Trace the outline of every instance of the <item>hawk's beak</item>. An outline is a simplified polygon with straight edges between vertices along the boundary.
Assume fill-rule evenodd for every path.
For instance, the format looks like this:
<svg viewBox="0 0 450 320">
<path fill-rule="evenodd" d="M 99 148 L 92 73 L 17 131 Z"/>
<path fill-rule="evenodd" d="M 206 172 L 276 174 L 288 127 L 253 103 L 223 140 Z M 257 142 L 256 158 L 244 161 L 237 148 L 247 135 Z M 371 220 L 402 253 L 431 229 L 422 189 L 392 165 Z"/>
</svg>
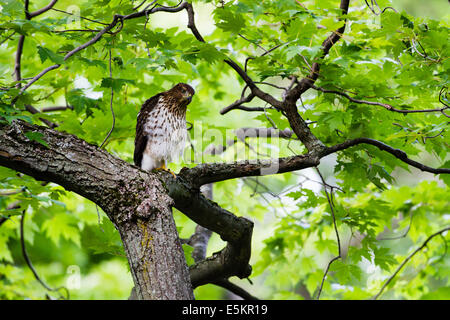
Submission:
<svg viewBox="0 0 450 320">
<path fill-rule="evenodd" d="M 185 96 L 184 100 L 185 99 L 189 104 L 192 100 L 192 96 L 191 95 Z"/>
</svg>

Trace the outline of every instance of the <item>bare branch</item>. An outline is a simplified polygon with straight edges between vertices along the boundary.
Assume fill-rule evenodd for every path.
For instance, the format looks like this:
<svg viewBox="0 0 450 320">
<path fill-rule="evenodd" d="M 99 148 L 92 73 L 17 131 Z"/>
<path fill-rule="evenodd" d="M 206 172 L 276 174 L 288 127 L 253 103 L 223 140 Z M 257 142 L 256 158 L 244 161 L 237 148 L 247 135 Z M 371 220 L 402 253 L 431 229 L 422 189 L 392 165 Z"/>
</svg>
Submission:
<svg viewBox="0 0 450 320">
<path fill-rule="evenodd" d="M 253 94 L 271 105 L 279 109 L 283 109 L 283 103 L 280 101 L 274 98 L 272 95 L 268 94 L 257 87 L 255 83 L 241 67 L 231 59 L 227 59 L 223 61 L 226 63 L 236 71 L 240 77 L 244 80 L 251 90 L 252 94 Z"/>
<path fill-rule="evenodd" d="M 429 167 L 423 164 L 408 158 L 407 154 L 401 150 L 391 147 L 379 141 L 373 139 L 367 138 L 355 138 L 357 139 L 348 140 L 344 142 L 325 149 L 321 152 L 321 158 L 332 153 L 349 148 L 355 146 L 359 144 L 369 144 L 375 146 L 381 150 L 385 151 L 391 154 L 402 161 L 422 171 L 428 172 L 436 174 L 450 174 L 450 168 L 435 168 Z"/>
<path fill-rule="evenodd" d="M 112 133 L 115 127 L 115 115 L 113 107 L 113 103 L 114 91 L 112 86 L 111 85 L 110 104 L 110 109 L 112 116 L 112 126 L 106 137 L 104 139 L 100 146 L 101 149 Z M 112 69 L 111 65 L 112 59 L 111 52 L 111 48 L 109 48 L 109 75 L 111 80 L 112 78 Z"/>
<path fill-rule="evenodd" d="M 320 297 L 324 282 L 327 276 L 330 267 L 333 262 L 337 260 L 342 257 L 341 251 L 341 247 L 339 233 L 337 228 L 335 212 L 334 211 L 334 204 L 332 200 L 332 196 L 329 195 L 326 187 L 327 185 L 325 180 L 319 169 L 316 166 L 316 171 L 317 171 L 322 181 L 324 187 L 324 191 L 326 195 L 327 199 L 332 215 L 334 229 L 335 231 L 338 248 L 338 256 L 337 256 L 330 260 L 328 264 L 321 283 L 320 287 L 319 287 L 316 299 L 318 300 Z M 333 192 L 332 190 L 331 188 L 331 192 Z"/>
<path fill-rule="evenodd" d="M 361 104 L 374 105 L 383 107 L 390 111 L 407 114 L 408 113 L 418 113 L 437 112 L 441 112 L 449 107 L 446 106 L 442 108 L 429 109 L 419 110 L 407 110 L 397 109 L 390 105 L 385 103 L 375 102 L 373 101 L 361 100 L 350 97 L 347 93 L 334 90 L 328 90 L 311 84 L 311 88 L 324 93 L 331 93 L 339 95 L 344 97 L 350 101 L 356 103 Z"/>
<path fill-rule="evenodd" d="M 24 35 L 20 35 L 18 43 L 16 53 L 14 70 L 15 78 L 16 81 L 20 81 L 22 80 L 21 73 L 21 59 L 23 51 L 23 47 L 25 39 L 25 37 Z M 15 87 L 19 88 L 21 87 L 21 83 L 17 83 Z"/>
<path fill-rule="evenodd" d="M 240 287 L 226 279 L 223 279 L 212 282 L 212 284 L 219 286 L 226 289 L 244 299 L 245 300 L 259 300 L 259 299 Z"/>
<path fill-rule="evenodd" d="M 450 230 L 450 226 L 445 228 L 433 234 L 426 239 L 423 244 L 411 253 L 399 266 L 396 270 L 388 279 L 383 285 L 379 292 L 371 299 L 375 300 L 378 299 L 389 284 L 401 270 L 406 264 L 409 260 L 411 260 L 414 256 L 415 255 L 427 246 L 428 242 L 436 236 L 440 235 L 445 232 Z"/>
<path fill-rule="evenodd" d="M 120 21 L 121 25 L 118 32 L 122 29 L 123 25 L 123 21 L 126 20 L 141 17 L 152 13 L 161 11 L 170 12 L 178 12 L 186 7 L 186 1 L 180 5 L 176 7 L 159 7 L 153 8 L 149 10 L 145 10 L 135 13 L 124 16 L 119 14 L 114 15 L 113 21 L 109 24 L 100 23 L 107 26 L 99 32 L 90 40 L 68 52 L 64 57 L 64 61 L 68 60 L 72 56 L 78 52 L 86 48 L 100 40 L 105 33 L 110 32 Z M 18 95 L 13 99 L 12 104 L 13 104 L 17 101 L 18 97 L 32 85 L 47 73 L 60 67 L 60 64 L 56 64 L 47 68 L 42 71 L 37 75 L 30 80 L 20 91 Z M 53 10 L 60 11 L 67 13 L 61 10 L 56 9 L 52 8 Z"/>
<path fill-rule="evenodd" d="M 319 62 L 314 62 L 311 68 L 311 71 L 308 76 L 299 81 L 299 83 L 286 95 L 286 100 L 296 101 L 301 95 L 303 93 L 311 87 L 319 76 L 320 66 Z M 327 56 L 330 50 L 335 43 L 340 40 L 345 30 L 346 26 L 346 20 L 344 17 L 344 25 L 338 29 L 328 36 L 322 44 L 322 53 L 318 59 L 322 59 Z M 341 0 L 340 7 L 343 15 L 347 15 L 348 11 L 350 0 Z"/>
<path fill-rule="evenodd" d="M 255 96 L 252 92 L 248 96 L 244 97 L 242 97 L 220 111 L 220 114 L 224 115 L 225 114 L 232 110 L 237 109 L 247 108 L 248 109 L 250 107 L 243 107 L 242 104 L 252 101 Z M 259 108 L 257 108 L 258 110 L 256 111 L 263 111 L 264 109 L 265 108 L 260 108 L 263 110 L 259 110 Z"/>
<path fill-rule="evenodd" d="M 374 14 L 378 16 L 379 15 L 383 13 L 388 9 L 390 9 L 396 12 L 398 12 L 392 7 L 388 6 L 383 9 L 382 10 L 376 1 L 377 0 L 371 0 L 371 2 L 370 6 L 367 0 L 365 0 L 365 2 L 368 7 L 372 12 Z M 376 6 L 380 12 L 376 12 L 375 7 Z"/>
<path fill-rule="evenodd" d="M 79 18 L 85 20 L 95 23 L 107 26 L 109 24 L 99 21 L 88 18 L 81 16 L 79 16 Z M 62 13 L 70 15 L 74 15 L 73 13 L 62 10 L 61 9 L 51 8 L 51 10 Z"/>
<path fill-rule="evenodd" d="M 188 179 L 195 188 L 205 184 L 237 178 L 252 176 L 257 176 L 283 173 L 313 167 L 319 164 L 319 159 L 315 156 L 308 154 L 306 155 L 299 155 L 291 157 L 274 159 L 247 160 L 230 163 L 220 163 L 200 164 L 193 168 L 184 168 L 180 171 L 179 176 Z"/>
<path fill-rule="evenodd" d="M 24 210 L 22 214 L 21 220 L 20 223 L 20 239 L 22 251 L 22 254 L 26 263 L 33 274 L 35 278 L 45 289 L 49 291 L 53 291 L 57 292 L 60 296 L 61 299 L 68 299 L 70 298 L 69 291 L 64 287 L 60 287 L 54 288 L 50 287 L 40 278 L 29 257 L 25 246 L 24 229 L 24 223 L 25 215 L 26 211 Z M 59 291 L 63 288 L 66 292 L 66 297 L 64 297 Z"/>
<path fill-rule="evenodd" d="M 12 33 L 8 35 L 1 41 L 0 42 L 0 46 L 7 41 L 14 35 L 15 35 L 16 31 L 13 31 Z"/>
<path fill-rule="evenodd" d="M 60 111 L 64 111 L 68 109 L 73 110 L 73 106 L 53 106 L 49 107 L 45 107 L 40 110 L 42 112 L 51 112 Z"/>
<path fill-rule="evenodd" d="M 55 123 L 43 118 L 41 118 L 39 119 L 49 127 L 51 128 L 55 128 L 59 125 Z M 41 112 L 40 111 L 34 107 L 30 105 L 25 105 L 26 110 L 32 114 L 36 114 Z"/>
<path fill-rule="evenodd" d="M 194 12 L 192 4 L 188 2 L 184 2 L 186 3 L 186 8 L 188 15 L 188 28 L 192 30 L 191 31 L 197 40 L 201 42 L 205 42 L 204 38 L 201 35 L 196 27 L 195 22 L 194 16 Z"/>
<path fill-rule="evenodd" d="M 235 70 L 238 74 L 246 83 L 251 90 L 252 94 L 256 96 L 277 108 L 282 108 L 282 103 L 269 94 L 266 93 L 257 87 L 255 83 L 246 72 L 244 69 L 243 69 L 235 62 L 229 58 L 223 61 Z M 201 42 L 205 42 L 204 38 L 201 35 L 195 25 L 194 16 L 194 11 L 191 3 L 183 2 L 179 7 L 183 6 L 186 8 L 188 15 L 188 26 L 191 30 L 197 40 Z M 222 113 L 225 110 L 221 110 L 221 114 L 227 113 L 226 112 Z M 242 101 L 238 106 L 243 103 Z M 269 51 L 266 52 L 269 53 Z"/>
<path fill-rule="evenodd" d="M 29 14 L 30 18 L 32 18 L 42 14 L 51 9 L 56 4 L 57 0 L 52 0 L 48 5 L 44 7 Z"/>
<path fill-rule="evenodd" d="M 291 129 L 277 130 L 279 129 L 269 128 L 251 128 L 246 127 L 238 129 L 235 132 L 237 137 L 242 140 L 242 139 L 249 138 L 282 138 L 287 139 L 291 138 L 294 133 Z"/>
<path fill-rule="evenodd" d="M 222 109 L 220 112 L 222 115 L 232 110 L 240 110 L 248 112 L 263 112 L 263 111 L 268 108 L 258 107 L 249 107 L 241 105 L 237 106 L 233 106 L 232 108 Z"/>
<path fill-rule="evenodd" d="M 320 285 L 318 289 L 317 295 L 316 299 L 318 300 L 320 297 L 323 286 L 327 275 L 330 267 L 333 262 L 341 258 L 340 256 L 336 256 L 328 262 L 325 272 Z"/>
</svg>

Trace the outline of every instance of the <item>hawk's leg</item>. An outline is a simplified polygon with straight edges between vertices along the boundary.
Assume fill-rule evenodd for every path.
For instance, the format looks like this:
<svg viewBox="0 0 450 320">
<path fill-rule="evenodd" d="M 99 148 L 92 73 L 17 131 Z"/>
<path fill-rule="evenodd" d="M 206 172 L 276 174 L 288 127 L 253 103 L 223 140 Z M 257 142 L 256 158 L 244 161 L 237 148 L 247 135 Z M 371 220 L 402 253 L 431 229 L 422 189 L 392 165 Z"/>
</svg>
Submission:
<svg viewBox="0 0 450 320">
<path fill-rule="evenodd" d="M 165 163 L 163 162 L 161 166 L 161 167 L 154 169 L 157 170 L 162 170 L 168 172 L 175 178 L 176 178 L 176 174 L 166 167 Z"/>
</svg>

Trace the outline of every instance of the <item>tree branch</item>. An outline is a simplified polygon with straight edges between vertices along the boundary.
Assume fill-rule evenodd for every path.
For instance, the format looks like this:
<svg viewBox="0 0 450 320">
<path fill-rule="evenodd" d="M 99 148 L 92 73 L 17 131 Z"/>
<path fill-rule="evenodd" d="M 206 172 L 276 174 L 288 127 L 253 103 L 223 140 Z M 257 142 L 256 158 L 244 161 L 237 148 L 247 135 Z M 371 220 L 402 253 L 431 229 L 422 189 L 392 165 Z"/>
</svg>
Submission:
<svg viewBox="0 0 450 320">
<path fill-rule="evenodd" d="M 235 102 L 238 106 L 246 102 L 248 102 L 256 96 L 275 107 L 281 109 L 282 107 L 282 102 L 258 88 L 255 83 L 246 72 L 244 69 L 243 69 L 235 62 L 229 58 L 224 60 L 224 62 L 234 69 L 239 76 L 243 79 L 251 90 L 251 95 L 247 97 L 247 101 Z M 204 39 L 199 32 L 195 25 L 194 15 L 194 11 L 191 3 L 187 2 L 182 2 L 187 11 L 188 17 L 188 26 L 191 30 L 196 39 L 201 42 L 205 43 Z M 229 111 L 222 110 L 221 115 Z"/>
<path fill-rule="evenodd" d="M 246 160 L 229 163 L 218 163 L 200 164 L 193 168 L 183 168 L 178 175 L 190 181 L 190 182 L 193 187 L 198 188 L 202 185 L 215 182 L 231 179 L 252 176 L 257 176 L 282 173 L 299 170 L 316 166 L 319 164 L 319 159 L 315 155 L 308 154 L 276 159 L 256 160 Z"/>
<path fill-rule="evenodd" d="M 375 300 L 380 297 L 384 290 L 406 264 L 407 262 L 413 258 L 416 254 L 427 246 L 428 242 L 436 236 L 440 235 L 445 232 L 450 230 L 450 226 L 445 228 L 433 234 L 426 239 L 423 244 L 411 253 L 399 266 L 396 270 L 383 285 L 379 292 L 371 299 Z"/>
<path fill-rule="evenodd" d="M 45 113 L 46 112 L 64 111 L 68 109 L 73 110 L 73 106 L 52 106 L 48 107 L 45 107 L 40 110 L 40 111 Z"/>
<path fill-rule="evenodd" d="M 323 285 L 327 276 L 330 267 L 333 262 L 341 258 L 342 257 L 341 248 L 340 238 L 339 233 L 337 228 L 336 219 L 334 208 L 334 204 L 332 199 L 332 190 L 331 193 L 331 197 L 329 194 L 327 190 L 327 185 L 325 180 L 319 169 L 316 166 L 316 171 L 317 171 L 320 177 L 324 187 L 324 192 L 325 192 L 332 216 L 334 229 L 335 231 L 338 249 L 338 255 L 329 261 L 327 267 L 323 276 L 322 281 L 319 287 L 316 299 L 319 300 L 322 291 Z"/>
<path fill-rule="evenodd" d="M 257 128 L 246 127 L 235 130 L 235 132 L 237 137 L 241 140 L 248 138 L 279 138 L 290 139 L 294 133 L 291 129 L 280 130 L 272 128 Z"/>
<path fill-rule="evenodd" d="M 113 103 L 114 91 L 113 86 L 111 86 L 110 95 L 110 109 L 112 116 L 112 125 L 107 135 L 104 139 L 100 146 L 100 148 L 102 148 L 112 133 L 115 127 L 115 122 L 116 120 L 114 111 L 113 107 Z M 112 70 L 111 63 L 112 61 L 111 48 L 109 48 L 109 74 L 111 81 L 112 79 Z"/>
<path fill-rule="evenodd" d="M 325 148 L 324 144 L 313 134 L 312 134 L 303 118 L 299 115 L 296 103 L 303 93 L 311 87 L 319 76 L 320 65 L 318 62 L 314 62 L 311 68 L 310 74 L 304 78 L 295 86 L 286 93 L 283 103 L 284 108 L 283 109 L 288 120 L 292 128 L 297 136 L 305 146 L 309 152 L 319 152 Z M 328 36 L 322 44 L 322 53 L 319 59 L 323 59 L 327 55 L 332 46 L 341 38 L 346 26 L 346 19 L 344 19 L 344 25 Z M 350 0 L 341 0 L 340 7 L 343 15 L 347 15 Z"/>
<path fill-rule="evenodd" d="M 429 167 L 423 164 L 408 158 L 407 154 L 401 150 L 396 149 L 381 142 L 373 139 L 367 138 L 355 138 L 357 139 L 348 140 L 344 142 L 325 149 L 321 152 L 321 158 L 332 153 L 346 149 L 355 146 L 359 144 L 369 144 L 375 146 L 381 150 L 385 151 L 391 154 L 395 157 L 404 162 L 422 171 L 428 172 L 436 174 L 450 174 L 450 168 L 435 168 Z"/>
<path fill-rule="evenodd" d="M 186 8 L 186 2 L 184 2 L 180 5 L 175 7 L 156 7 L 127 15 L 114 15 L 113 20 L 110 24 L 106 24 L 106 27 L 99 32 L 90 40 L 68 52 L 64 57 L 64 61 L 68 60 L 72 56 L 78 52 L 81 51 L 100 40 L 104 34 L 112 30 L 116 26 L 118 22 L 121 22 L 121 29 L 123 25 L 123 21 L 148 15 L 157 12 L 161 11 L 168 12 L 178 12 Z M 20 91 L 18 95 L 13 99 L 12 104 L 16 102 L 19 96 L 23 94 L 27 89 L 42 77 L 49 72 L 53 70 L 57 69 L 62 65 L 56 64 L 47 68 L 42 71 L 37 75 L 30 80 Z"/>
<path fill-rule="evenodd" d="M 314 62 L 312 66 L 311 70 L 308 76 L 302 79 L 286 96 L 287 100 L 295 101 L 299 99 L 302 94 L 311 87 L 319 76 L 320 66 L 319 62 Z M 344 17 L 344 25 L 338 29 L 328 36 L 322 44 L 322 53 L 319 60 L 327 56 L 330 50 L 335 43 L 340 40 L 345 30 L 346 26 L 346 20 Z M 341 0 L 340 7 L 342 15 L 347 15 L 348 11 L 350 0 Z"/>
<path fill-rule="evenodd" d="M 15 63 L 14 69 L 15 79 L 18 83 L 16 85 L 17 89 L 21 87 L 21 83 L 19 81 L 23 80 L 22 79 L 21 74 L 21 60 L 25 38 L 26 37 L 22 34 L 19 38 L 16 52 Z"/>
<path fill-rule="evenodd" d="M 176 180 L 169 172 L 148 173 L 115 157 L 103 150 L 71 135 L 21 121 L 16 119 L 11 125 L 0 123 L 0 166 L 8 167 L 31 176 L 38 180 L 50 181 L 63 186 L 66 190 L 75 192 L 99 205 L 118 228 L 124 242 L 136 285 L 144 286 L 138 292 L 139 297 L 152 297 L 152 294 L 141 290 L 151 290 L 145 286 L 145 277 L 152 277 L 156 271 L 151 268 L 143 268 L 142 261 L 157 263 L 150 254 L 153 250 L 147 250 L 147 242 L 154 241 L 162 251 L 172 249 L 160 246 L 167 235 L 164 228 L 153 228 L 151 223 L 169 223 L 170 216 L 166 206 L 171 196 L 174 201 L 173 205 L 195 222 L 220 235 L 227 245 L 224 249 L 210 257 L 194 265 L 191 269 L 192 285 L 197 286 L 215 280 L 235 276 L 246 278 L 252 273 L 249 264 L 253 223 L 245 218 L 236 216 L 204 197 L 196 187 L 192 185 L 192 181 L 179 174 Z M 31 131 L 40 133 L 46 145 L 28 139 L 24 134 Z M 177 261 L 173 268 L 183 268 Z M 132 222 L 137 220 L 143 223 L 136 225 Z M 153 238 L 147 238 L 146 234 L 153 234 Z M 139 255 L 146 256 L 142 260 Z"/>
<path fill-rule="evenodd" d="M 241 111 L 244 108 L 248 109 L 245 111 L 249 111 L 248 108 L 249 107 L 243 107 L 242 104 L 252 101 L 255 96 L 252 92 L 248 96 L 244 97 L 242 97 L 220 111 L 220 114 L 224 115 L 225 114 L 232 110 L 237 109 L 241 109 Z M 256 108 L 257 110 L 254 111 L 264 111 L 264 108 Z M 251 108 L 254 109 L 256 109 L 255 108 Z"/>
<path fill-rule="evenodd" d="M 233 283 L 226 279 L 221 279 L 223 280 L 218 280 L 211 283 L 218 286 L 219 286 L 228 290 L 236 295 L 240 296 L 242 299 L 247 300 L 259 300 L 259 299 L 251 294 L 247 291 Z"/>
<path fill-rule="evenodd" d="M 236 216 L 205 197 L 191 184 L 193 183 L 179 174 L 175 180 L 169 172 L 159 172 L 158 175 L 162 178 L 170 196 L 175 202 L 174 206 L 198 224 L 220 235 L 222 240 L 227 241 L 227 246 L 220 251 L 190 267 L 191 282 L 194 288 L 201 285 L 220 279 L 229 277 L 235 275 L 241 278 L 247 278 L 251 273 L 251 268 L 248 263 L 250 258 L 251 250 L 251 239 L 253 226 L 252 222 L 245 218 Z"/>
<path fill-rule="evenodd" d="M 57 0 L 52 0 L 48 5 L 44 7 L 29 14 L 30 18 L 32 18 L 42 14 L 51 9 L 56 4 Z"/>
<path fill-rule="evenodd" d="M 206 258 L 206 254 L 207 246 L 212 233 L 212 231 L 200 225 L 197 225 L 194 233 L 186 243 L 192 247 L 193 247 L 193 251 L 191 255 L 195 262 L 198 263 Z M 225 279 L 217 279 L 212 283 L 216 285 L 226 289 L 239 296 L 247 300 L 257 300 L 257 298 L 253 296 L 245 290 L 238 286 L 230 282 L 228 279 L 224 278 Z M 213 184 L 209 184 L 204 186 L 202 192 L 208 199 L 212 200 L 213 196 L 212 188 Z"/>
<path fill-rule="evenodd" d="M 22 254 L 27 265 L 32 272 L 36 280 L 48 291 L 53 291 L 57 292 L 60 296 L 61 299 L 69 299 L 70 297 L 69 291 L 68 291 L 66 287 L 61 286 L 61 287 L 54 288 L 50 287 L 41 279 L 33 265 L 31 261 L 27 252 L 25 244 L 24 231 L 24 223 L 26 210 L 23 210 L 23 211 L 20 222 L 20 240 L 22 252 Z M 66 292 L 66 297 L 64 297 L 59 291 L 63 288 Z"/>
<path fill-rule="evenodd" d="M 44 123 L 50 128 L 55 128 L 59 125 L 55 123 L 43 118 L 40 118 L 40 120 Z M 32 114 L 36 114 L 41 112 L 40 111 L 31 105 L 25 105 L 25 109 Z"/>
<path fill-rule="evenodd" d="M 344 97 L 350 101 L 355 103 L 362 104 L 381 106 L 390 111 L 407 114 L 410 113 L 420 113 L 437 112 L 441 112 L 444 110 L 448 109 L 448 105 L 441 108 L 430 109 L 418 110 L 407 110 L 397 109 L 390 105 L 389 104 L 371 101 L 355 99 L 348 95 L 347 93 L 334 90 L 328 90 L 311 84 L 311 88 L 315 90 L 320 91 L 324 93 L 331 93 L 339 95 Z"/>
</svg>

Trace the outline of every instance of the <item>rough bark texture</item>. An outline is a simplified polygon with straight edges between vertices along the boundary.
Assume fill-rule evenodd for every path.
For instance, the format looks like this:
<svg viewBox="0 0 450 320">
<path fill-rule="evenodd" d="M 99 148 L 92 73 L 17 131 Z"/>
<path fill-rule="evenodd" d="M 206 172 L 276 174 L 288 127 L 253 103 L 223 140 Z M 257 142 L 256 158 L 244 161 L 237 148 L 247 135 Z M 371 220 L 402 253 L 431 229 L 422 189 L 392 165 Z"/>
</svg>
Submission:
<svg viewBox="0 0 450 320">
<path fill-rule="evenodd" d="M 137 219 L 136 221 L 127 223 L 121 226 L 119 230 L 130 265 L 138 299 L 156 299 L 185 300 L 194 298 L 189 276 L 189 271 L 186 264 L 182 248 L 178 238 L 170 207 L 167 207 L 162 210 L 153 214 L 147 219 Z"/>
<path fill-rule="evenodd" d="M 253 223 L 245 218 L 236 216 L 205 197 L 200 192 L 195 176 L 186 171 L 184 176 L 180 174 L 176 179 L 168 172 L 148 173 L 72 135 L 21 121 L 15 121 L 10 125 L 0 124 L 0 165 L 29 175 L 39 180 L 53 182 L 63 186 L 66 190 L 73 191 L 96 203 L 103 209 L 120 233 L 131 269 L 135 286 L 133 297 L 140 299 L 193 299 L 192 287 L 235 275 L 241 278 L 248 277 L 252 271 L 248 263 L 250 258 Z M 201 226 L 219 234 L 228 244 L 223 250 L 209 258 L 198 262 L 188 270 L 171 211 L 173 205 Z M 210 169 L 204 167 L 203 176 L 207 174 L 220 176 L 228 170 L 222 165 L 212 165 Z M 229 166 L 229 171 L 233 171 L 235 175 L 246 175 L 247 164 L 234 163 Z M 40 135 L 45 144 L 28 139 L 25 135 L 28 131 Z M 257 165 L 252 165 L 252 174 L 259 172 Z"/>
<path fill-rule="evenodd" d="M 0 165 L 25 173 L 39 180 L 54 182 L 89 199 L 97 204 L 103 209 L 120 233 L 136 287 L 136 291 L 138 299 L 193 299 L 193 293 L 188 270 L 171 211 L 173 201 L 168 195 L 160 180 L 90 144 L 71 135 L 22 122 L 16 122 L 10 126 L 0 125 Z M 26 132 L 40 132 L 48 147 L 35 141 L 31 141 L 23 134 Z"/>
</svg>

